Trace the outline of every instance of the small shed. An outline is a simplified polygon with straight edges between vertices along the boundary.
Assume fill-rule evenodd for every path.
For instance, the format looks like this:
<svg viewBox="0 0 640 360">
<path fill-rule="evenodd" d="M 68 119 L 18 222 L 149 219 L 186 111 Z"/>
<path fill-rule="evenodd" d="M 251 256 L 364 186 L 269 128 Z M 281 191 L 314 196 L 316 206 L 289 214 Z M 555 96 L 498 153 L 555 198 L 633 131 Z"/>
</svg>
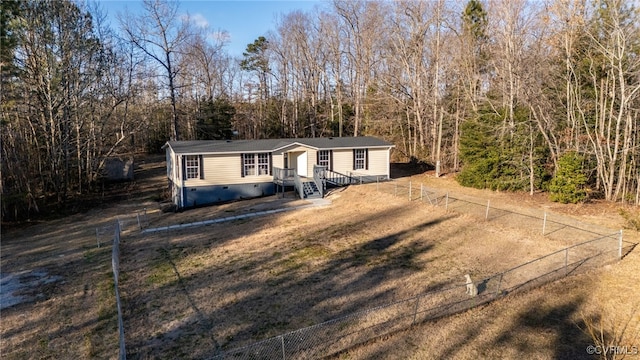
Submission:
<svg viewBox="0 0 640 360">
<path fill-rule="evenodd" d="M 106 180 L 113 181 L 134 181 L 134 160 L 132 156 L 126 159 L 119 157 L 113 157 L 105 160 L 104 170 L 103 173 Z"/>
</svg>

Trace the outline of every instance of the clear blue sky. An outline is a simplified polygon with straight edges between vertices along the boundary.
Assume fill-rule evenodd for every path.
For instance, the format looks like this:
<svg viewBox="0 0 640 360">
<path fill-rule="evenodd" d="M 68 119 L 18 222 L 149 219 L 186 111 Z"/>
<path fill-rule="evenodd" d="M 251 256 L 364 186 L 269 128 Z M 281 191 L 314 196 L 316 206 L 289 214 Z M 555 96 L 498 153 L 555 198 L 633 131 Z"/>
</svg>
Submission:
<svg viewBox="0 0 640 360">
<path fill-rule="evenodd" d="M 211 31 L 224 30 L 228 32 L 229 38 L 227 49 L 230 55 L 240 57 L 248 44 L 253 42 L 257 37 L 265 35 L 269 30 L 275 30 L 275 22 L 276 16 L 290 12 L 294 10 L 299 10 L 307 12 L 313 9 L 316 5 L 321 6 L 323 2 L 316 0 L 303 0 L 275 1 L 269 0 L 235 1 L 202 0 L 198 1 L 180 1 L 180 12 L 189 15 L 193 20 L 203 25 L 207 24 Z M 117 29 L 116 13 L 126 11 L 132 13 L 136 13 L 141 11 L 140 1 L 134 0 L 97 0 L 108 16 L 113 22 L 113 27 Z"/>
</svg>

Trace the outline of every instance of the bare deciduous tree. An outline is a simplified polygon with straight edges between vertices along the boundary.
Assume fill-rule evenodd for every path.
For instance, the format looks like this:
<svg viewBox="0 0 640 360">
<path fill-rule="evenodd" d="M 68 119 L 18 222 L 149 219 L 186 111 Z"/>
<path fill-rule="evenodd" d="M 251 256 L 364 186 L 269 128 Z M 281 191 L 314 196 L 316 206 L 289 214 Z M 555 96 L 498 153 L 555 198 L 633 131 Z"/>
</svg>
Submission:
<svg viewBox="0 0 640 360">
<path fill-rule="evenodd" d="M 177 105 L 177 89 L 176 78 L 180 71 L 176 58 L 192 35 L 188 20 L 179 15 L 179 3 L 175 1 L 153 0 L 143 0 L 144 13 L 137 16 L 129 14 L 120 17 L 122 28 L 131 42 L 159 65 L 163 71 L 171 106 L 171 140 L 179 140 L 181 136 Z"/>
</svg>

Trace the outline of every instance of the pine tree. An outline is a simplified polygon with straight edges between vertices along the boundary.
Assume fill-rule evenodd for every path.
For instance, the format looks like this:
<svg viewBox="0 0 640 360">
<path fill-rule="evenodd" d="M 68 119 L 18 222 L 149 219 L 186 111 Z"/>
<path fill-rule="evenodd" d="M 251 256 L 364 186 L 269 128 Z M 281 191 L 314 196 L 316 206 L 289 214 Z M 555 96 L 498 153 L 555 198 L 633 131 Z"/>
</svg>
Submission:
<svg viewBox="0 0 640 360">
<path fill-rule="evenodd" d="M 563 203 L 576 203 L 584 201 L 587 196 L 586 186 L 587 182 L 587 177 L 584 171 L 583 166 L 584 158 L 575 152 L 569 152 L 560 157 L 558 164 L 558 169 L 555 176 L 552 180 L 549 186 L 549 192 L 550 200 Z"/>
<path fill-rule="evenodd" d="M 199 113 L 197 121 L 197 131 L 196 136 L 198 140 L 221 140 L 230 139 L 233 135 L 232 126 L 231 122 L 236 112 L 234 107 L 228 99 L 219 97 L 214 100 L 207 100 L 200 105 Z"/>
</svg>

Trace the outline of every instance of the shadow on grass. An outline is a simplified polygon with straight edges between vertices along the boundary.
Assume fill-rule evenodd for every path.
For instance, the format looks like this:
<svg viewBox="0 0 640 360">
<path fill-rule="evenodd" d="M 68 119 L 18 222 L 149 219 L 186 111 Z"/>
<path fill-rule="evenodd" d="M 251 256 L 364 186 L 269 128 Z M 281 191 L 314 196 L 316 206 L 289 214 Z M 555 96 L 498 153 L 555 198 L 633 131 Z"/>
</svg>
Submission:
<svg viewBox="0 0 640 360">
<path fill-rule="evenodd" d="M 593 356 L 587 353 L 587 346 L 593 345 L 593 340 L 581 329 L 585 327 L 584 319 L 575 320 L 580 314 L 580 308 L 585 299 L 581 297 L 575 297 L 555 306 L 550 306 L 543 303 L 535 303 L 528 309 L 520 313 L 518 317 L 511 327 L 505 330 L 495 341 L 495 346 L 499 347 L 508 345 L 516 346 L 518 351 L 524 354 L 536 355 L 538 351 L 535 345 L 523 340 L 531 333 L 542 333 L 552 335 L 552 342 L 548 347 L 555 350 L 553 359 L 593 359 Z"/>
<path fill-rule="evenodd" d="M 413 272 L 420 271 L 425 264 L 417 259 L 434 247 L 430 241 L 414 237 L 416 233 L 440 224 L 456 216 L 450 215 L 427 220 L 408 229 L 376 237 L 366 231 L 372 223 L 402 212 L 416 210 L 400 207 L 350 219 L 306 235 L 291 244 L 291 249 L 286 253 L 258 252 L 227 267 L 205 268 L 189 274 L 181 274 L 175 262 L 207 249 L 222 249 L 222 245 L 247 235 L 269 225 L 269 220 L 262 220 L 249 226 L 238 226 L 238 232 L 231 237 L 203 243 L 202 239 L 185 237 L 178 248 L 161 253 L 172 266 L 177 281 L 170 281 L 147 294 L 131 292 L 126 301 L 125 324 L 149 310 L 146 300 L 164 296 L 176 296 L 184 300 L 182 306 L 184 313 L 193 313 L 178 326 L 149 338 L 130 336 L 127 343 L 128 357 L 133 358 L 186 356 L 192 358 L 205 358 L 214 356 L 229 348 L 245 345 L 289 331 L 308 326 L 396 300 L 397 296 L 394 282 Z M 192 294 L 210 291 L 206 288 L 218 277 L 226 274 L 240 276 L 242 280 L 224 285 L 220 293 L 211 293 L 211 301 L 229 294 L 237 294 L 237 300 L 208 310 L 198 305 Z M 354 246 L 332 253 L 326 248 L 326 243 L 345 236 L 345 231 L 350 235 L 372 237 Z M 254 277 L 255 272 L 274 272 L 269 281 L 259 281 L 260 276 Z M 135 252 L 145 244 L 132 242 L 123 254 Z M 216 334 L 222 332 L 221 326 L 233 326 L 235 330 L 223 329 L 228 333 L 222 338 Z M 216 225 L 207 229 L 214 237 Z M 190 346 L 196 346 L 197 350 L 184 353 Z M 239 315 L 242 319 L 228 319 Z"/>
<path fill-rule="evenodd" d="M 498 320 L 489 318 L 493 315 L 477 314 L 472 317 L 480 316 L 480 320 L 468 322 L 463 328 L 453 325 L 452 329 L 463 329 L 446 337 L 450 341 L 436 344 L 415 344 L 416 340 L 429 335 L 423 334 L 414 339 L 415 334 L 426 329 L 419 327 L 397 333 L 392 337 L 381 342 L 377 338 L 370 343 L 377 342 L 374 347 L 376 358 L 397 358 L 398 354 L 411 355 L 411 350 L 399 352 L 398 347 L 402 345 L 413 348 L 423 356 L 428 348 L 429 358 L 473 358 L 477 357 L 492 358 L 508 358 L 517 354 L 518 358 L 536 358 L 588 360 L 597 358 L 587 352 L 587 347 L 594 344 L 592 338 L 584 331 L 586 324 L 581 315 L 581 307 L 586 300 L 581 296 L 569 296 L 562 302 L 551 304 L 544 300 L 537 299 L 529 302 L 514 318 L 510 317 Z M 461 315 L 450 320 L 446 318 L 440 319 L 438 323 L 428 325 L 436 328 L 439 322 L 455 321 L 458 325 L 462 318 L 471 319 L 467 316 Z M 491 336 L 486 340 L 487 331 L 490 335 L 497 326 L 502 326 L 496 336 Z M 494 306 L 511 306 L 504 301 Z M 434 334 L 437 338 L 442 338 L 444 334 Z M 342 358 L 343 353 L 331 358 Z M 597 317 L 585 321 L 597 321 Z M 501 314 L 499 309 L 492 314 Z M 544 337 L 545 341 L 541 341 L 540 336 Z M 478 309 L 470 311 L 482 311 Z"/>
</svg>

